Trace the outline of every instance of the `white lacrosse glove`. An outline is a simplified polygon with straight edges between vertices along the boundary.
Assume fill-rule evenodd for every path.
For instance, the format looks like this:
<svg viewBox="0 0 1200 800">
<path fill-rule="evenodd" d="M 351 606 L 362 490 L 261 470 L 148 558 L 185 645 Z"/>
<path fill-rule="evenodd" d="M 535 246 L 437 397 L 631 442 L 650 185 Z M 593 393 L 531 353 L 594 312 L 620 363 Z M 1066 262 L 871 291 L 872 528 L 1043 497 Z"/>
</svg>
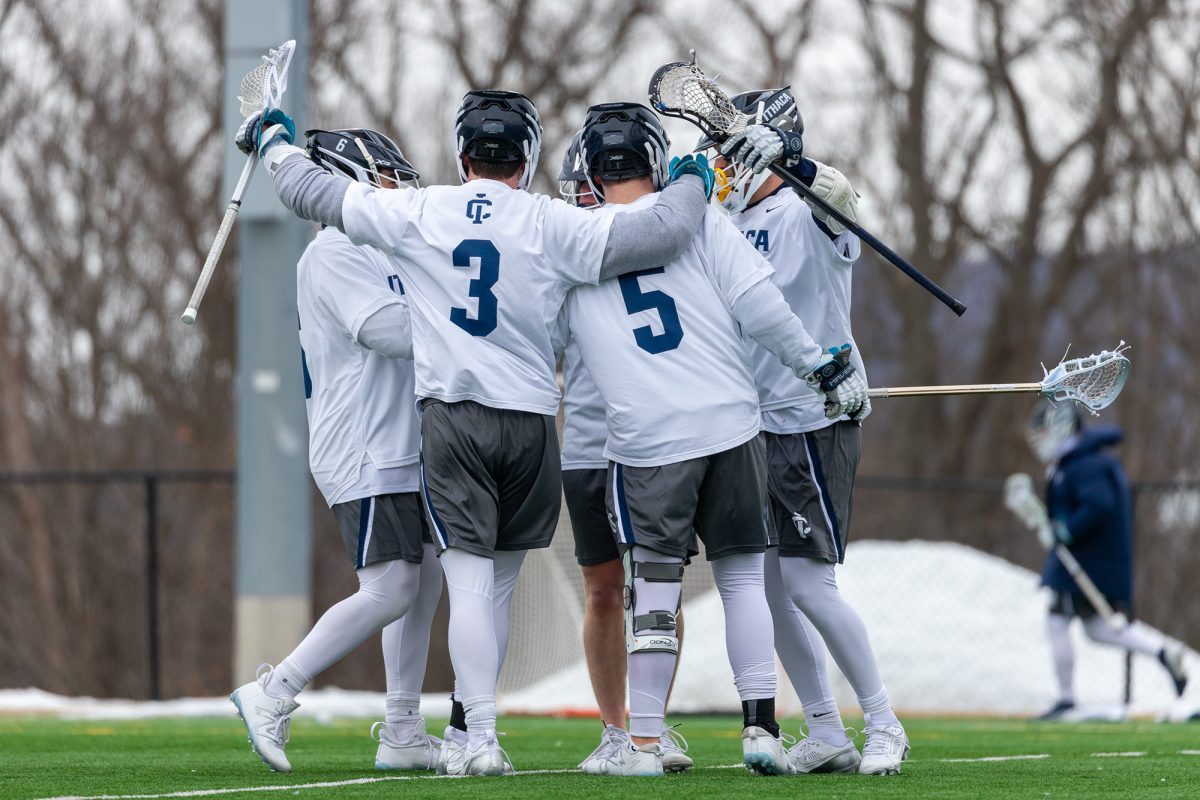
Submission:
<svg viewBox="0 0 1200 800">
<path fill-rule="evenodd" d="M 846 176 L 836 169 L 815 160 L 809 159 L 815 167 L 815 175 L 810 187 L 816 195 L 840 212 L 853 223 L 857 221 L 857 195 Z M 803 198 L 810 207 L 814 216 L 819 220 L 836 236 L 844 233 L 847 227 L 821 209 L 805 195 Z"/>
<path fill-rule="evenodd" d="M 850 361 L 851 345 L 847 343 L 839 347 L 828 348 L 829 356 L 816 365 L 805 378 L 808 385 L 825 395 L 824 409 L 827 419 L 835 420 L 844 415 L 855 421 L 861 421 L 870 410 L 866 381 Z"/>
<path fill-rule="evenodd" d="M 719 148 L 720 152 L 735 162 L 742 164 L 756 174 L 768 168 L 771 164 L 781 160 L 785 166 L 791 166 L 799 162 L 803 151 L 803 141 L 800 133 L 792 131 L 784 131 L 770 124 L 758 124 L 749 126 L 729 137 Z"/>
<path fill-rule="evenodd" d="M 1005 506 L 1015 514 L 1025 526 L 1035 532 L 1044 550 L 1052 550 L 1057 541 L 1044 505 L 1035 493 L 1032 477 L 1023 473 L 1017 473 L 1009 476 L 1005 483 Z"/>
</svg>

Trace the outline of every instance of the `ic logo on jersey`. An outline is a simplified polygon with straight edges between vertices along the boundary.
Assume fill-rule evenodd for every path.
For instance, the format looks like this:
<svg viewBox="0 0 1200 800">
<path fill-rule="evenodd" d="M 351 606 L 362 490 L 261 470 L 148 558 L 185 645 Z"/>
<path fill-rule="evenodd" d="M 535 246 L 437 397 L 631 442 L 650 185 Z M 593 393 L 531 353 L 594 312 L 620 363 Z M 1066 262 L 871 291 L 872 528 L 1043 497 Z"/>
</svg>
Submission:
<svg viewBox="0 0 1200 800">
<path fill-rule="evenodd" d="M 742 231 L 747 240 L 757 249 L 765 254 L 769 254 L 770 250 L 768 230 L 751 230 Z"/>
<path fill-rule="evenodd" d="M 799 534 L 802 539 L 807 539 L 812 531 L 811 526 L 802 514 L 797 512 L 792 514 L 792 520 Z"/>
<path fill-rule="evenodd" d="M 469 200 L 466 206 L 466 217 L 472 220 L 472 224 L 482 224 L 483 220 L 490 218 L 491 214 L 484 210 L 492 205 L 492 201 L 488 200 L 485 194 L 481 193 L 476 195 L 475 199 Z"/>
</svg>

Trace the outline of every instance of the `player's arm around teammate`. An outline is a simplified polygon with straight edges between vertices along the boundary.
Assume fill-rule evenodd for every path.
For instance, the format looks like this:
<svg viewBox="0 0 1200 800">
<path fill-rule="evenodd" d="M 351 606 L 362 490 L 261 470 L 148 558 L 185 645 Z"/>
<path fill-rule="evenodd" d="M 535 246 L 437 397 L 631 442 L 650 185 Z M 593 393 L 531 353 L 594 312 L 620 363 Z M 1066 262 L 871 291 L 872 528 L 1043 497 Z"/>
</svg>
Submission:
<svg viewBox="0 0 1200 800">
<path fill-rule="evenodd" d="M 426 734 L 419 707 L 431 622 L 441 591 L 441 578 L 417 493 L 418 436 L 411 361 L 395 358 L 411 353 L 408 307 L 395 269 L 382 253 L 352 244 L 342 233 L 327 227 L 309 245 L 297 267 L 297 301 L 313 476 L 334 513 L 359 580 L 360 589 L 328 610 L 299 645 L 278 667 L 262 669 L 258 679 L 237 689 L 231 697 L 246 724 L 252 747 L 273 770 L 291 771 L 284 749 L 297 694 L 315 677 L 382 628 L 387 694 L 385 721 L 371 728 L 378 741 L 376 768 L 431 769 L 441 741 Z M 309 151 L 316 163 L 382 189 L 417 180 L 417 174 L 390 139 L 372 130 L 309 131 Z"/>
</svg>

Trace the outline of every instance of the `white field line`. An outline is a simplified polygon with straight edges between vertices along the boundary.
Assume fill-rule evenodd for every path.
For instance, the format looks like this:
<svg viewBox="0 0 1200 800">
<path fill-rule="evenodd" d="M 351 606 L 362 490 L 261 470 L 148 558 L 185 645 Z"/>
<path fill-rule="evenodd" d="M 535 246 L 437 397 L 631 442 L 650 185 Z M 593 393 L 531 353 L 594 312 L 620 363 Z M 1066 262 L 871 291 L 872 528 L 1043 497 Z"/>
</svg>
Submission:
<svg viewBox="0 0 1200 800">
<path fill-rule="evenodd" d="M 1200 750 L 1194 750 L 1186 749 L 1179 751 L 1179 755 L 1200 756 Z"/>
<path fill-rule="evenodd" d="M 993 756 L 973 758 L 962 758 L 940 759 L 941 763 L 968 763 L 999 762 L 1019 760 L 1037 760 L 1050 758 L 1050 754 L 1022 754 L 1020 755 L 998 756 Z"/>
<path fill-rule="evenodd" d="M 466 776 L 432 775 L 392 775 L 384 776 L 302 784 L 190 790 L 155 794 L 96 795 L 82 796 L 63 796 L 40 798 L 36 800 L 156 800 L 170 798 L 207 797 L 241 793 L 260 792 L 295 791 L 310 789 L 335 788 L 388 782 L 451 779 L 459 779 Z M 580 773 L 578 769 L 520 770 L 507 777 Z M 743 764 L 702 766 L 697 769 L 738 769 L 745 768 Z"/>
<path fill-rule="evenodd" d="M 1147 755 L 1147 751 L 1125 751 L 1123 752 L 1100 752 L 1091 754 L 1092 757 L 1142 757 Z"/>
</svg>

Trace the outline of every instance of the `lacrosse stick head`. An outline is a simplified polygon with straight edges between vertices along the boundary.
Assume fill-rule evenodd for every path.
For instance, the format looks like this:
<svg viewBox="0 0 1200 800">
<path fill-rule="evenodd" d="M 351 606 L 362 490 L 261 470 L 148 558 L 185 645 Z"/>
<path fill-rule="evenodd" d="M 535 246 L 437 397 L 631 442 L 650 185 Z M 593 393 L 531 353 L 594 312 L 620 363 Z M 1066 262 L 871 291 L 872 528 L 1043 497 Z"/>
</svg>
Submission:
<svg viewBox="0 0 1200 800">
<path fill-rule="evenodd" d="M 691 62 L 671 62 L 657 69 L 651 79 L 648 92 L 651 106 L 660 113 L 689 121 L 701 129 L 706 135 L 718 143 L 749 125 L 749 117 L 736 108 L 728 95 L 696 65 L 694 49 Z"/>
<path fill-rule="evenodd" d="M 1130 367 L 1130 360 L 1123 353 L 1130 348 L 1122 341 L 1114 351 L 1105 350 L 1086 357 L 1061 361 L 1053 370 L 1047 371 L 1041 384 L 1041 393 L 1053 402 L 1072 401 L 1095 415 L 1113 403 L 1125 385 Z"/>
<path fill-rule="evenodd" d="M 295 40 L 288 40 L 280 46 L 271 50 L 262 59 L 263 63 L 250 70 L 241 81 L 238 99 L 242 116 L 245 117 L 277 106 L 287 86 L 287 75 L 295 45 Z"/>
</svg>

